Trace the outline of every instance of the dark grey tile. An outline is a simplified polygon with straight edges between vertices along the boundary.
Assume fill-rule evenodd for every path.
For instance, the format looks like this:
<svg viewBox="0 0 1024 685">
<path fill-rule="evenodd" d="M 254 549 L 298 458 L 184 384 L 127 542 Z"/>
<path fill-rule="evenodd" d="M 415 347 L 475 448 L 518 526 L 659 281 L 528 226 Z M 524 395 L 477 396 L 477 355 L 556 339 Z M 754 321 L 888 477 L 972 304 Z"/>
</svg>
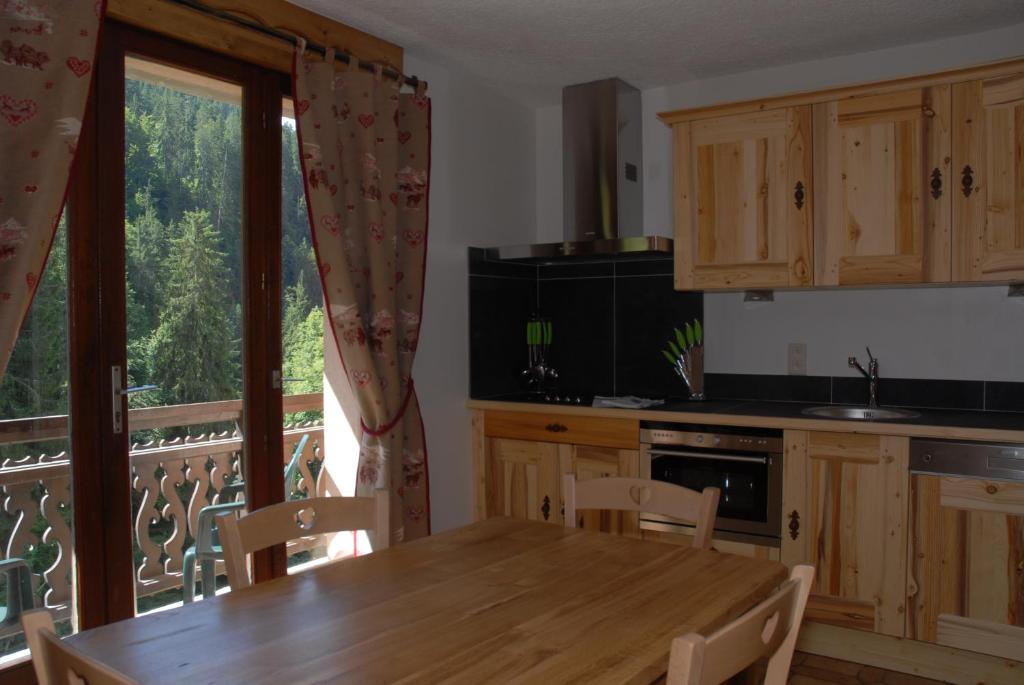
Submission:
<svg viewBox="0 0 1024 685">
<path fill-rule="evenodd" d="M 879 403 L 885 406 L 914 407 L 942 409 L 980 410 L 984 408 L 984 383 L 980 381 L 882 378 L 879 382 L 878 397 Z M 864 377 L 834 377 L 832 381 L 832 402 L 836 404 L 867 404 L 869 396 L 869 383 Z"/>
<path fill-rule="evenodd" d="M 615 263 L 615 270 L 616 276 L 639 276 L 662 275 L 672 275 L 674 263 L 671 257 L 666 258 L 652 258 L 640 260 L 620 260 Z"/>
<path fill-rule="evenodd" d="M 541 280 L 561 278 L 576 278 L 609 277 L 614 276 L 614 265 L 611 261 L 593 262 L 584 262 L 566 261 L 568 262 L 540 265 L 538 269 L 538 276 Z"/>
<path fill-rule="evenodd" d="M 743 400 L 793 402 L 829 404 L 830 398 L 830 376 L 769 375 L 755 374 L 707 374 L 705 378 L 706 393 L 710 399 L 736 399 Z"/>
<path fill-rule="evenodd" d="M 616 372 L 616 393 L 620 395 L 636 395 L 650 397 L 683 397 L 687 392 L 684 385 L 661 354 L 661 350 L 667 349 L 667 341 L 673 337 L 673 328 L 703 317 L 703 297 L 697 293 L 681 293 L 673 291 L 672 275 L 615 278 L 616 344 L 615 348 Z"/>
<path fill-rule="evenodd" d="M 985 409 L 989 411 L 1001 411 L 1024 412 L 1024 382 L 1011 382 L 985 381 Z"/>
<path fill-rule="evenodd" d="M 613 278 L 581 278 L 541 280 L 538 284 L 541 315 L 550 319 L 553 327 L 553 342 L 551 348 L 551 363 L 559 374 L 558 391 L 575 395 L 612 394 L 614 385 L 614 335 Z"/>
<path fill-rule="evenodd" d="M 469 314 L 470 328 L 470 397 L 481 397 L 520 391 L 520 374 L 527 364 L 527 352 L 525 336 L 526 321 L 536 308 L 536 280 L 480 276 L 469 276 L 470 300 Z"/>
</svg>

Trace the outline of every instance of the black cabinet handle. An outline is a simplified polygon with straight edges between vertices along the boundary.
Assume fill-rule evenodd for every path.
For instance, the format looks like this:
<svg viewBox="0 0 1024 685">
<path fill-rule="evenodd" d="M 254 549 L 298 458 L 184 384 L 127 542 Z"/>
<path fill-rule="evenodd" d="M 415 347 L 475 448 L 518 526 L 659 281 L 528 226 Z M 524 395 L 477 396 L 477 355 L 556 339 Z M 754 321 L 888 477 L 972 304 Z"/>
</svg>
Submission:
<svg viewBox="0 0 1024 685">
<path fill-rule="evenodd" d="M 794 193 L 794 204 L 799 211 L 804 206 L 805 194 L 804 185 L 802 181 L 798 181 L 795 186 Z"/>
<path fill-rule="evenodd" d="M 931 191 L 931 196 L 935 199 L 939 199 L 942 194 L 942 175 L 940 170 L 937 167 L 932 170 L 930 183 Z"/>
<path fill-rule="evenodd" d="M 962 187 L 962 191 L 965 197 L 969 197 L 973 191 L 973 170 L 969 164 L 963 168 L 961 181 Z"/>
<path fill-rule="evenodd" d="M 549 520 L 551 508 L 551 504 L 549 496 L 545 495 L 543 501 L 541 509 L 542 514 L 545 521 Z"/>
<path fill-rule="evenodd" d="M 794 509 L 789 516 L 789 523 L 788 527 L 790 536 L 793 541 L 799 538 L 800 520 L 799 513 Z"/>
<path fill-rule="evenodd" d="M 545 426 L 545 430 L 556 433 L 565 432 L 569 429 L 564 425 L 556 423 L 552 423 Z"/>
</svg>

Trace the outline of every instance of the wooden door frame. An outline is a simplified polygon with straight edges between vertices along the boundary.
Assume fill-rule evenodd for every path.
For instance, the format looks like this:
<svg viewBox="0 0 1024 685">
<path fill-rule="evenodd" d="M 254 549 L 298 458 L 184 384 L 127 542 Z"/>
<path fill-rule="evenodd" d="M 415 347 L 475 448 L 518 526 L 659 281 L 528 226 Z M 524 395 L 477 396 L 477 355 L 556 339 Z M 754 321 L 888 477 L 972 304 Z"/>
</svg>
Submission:
<svg viewBox="0 0 1024 685">
<path fill-rule="evenodd" d="M 290 90 L 289 79 L 281 74 L 114 21 L 107 21 L 97 61 L 96 85 L 82 131 L 78 167 L 69 202 L 69 300 L 73 471 L 74 543 L 77 554 L 78 609 L 81 630 L 132 616 L 135 612 L 129 445 L 130 426 L 119 435 L 112 431 L 111 365 L 120 365 L 127 371 L 125 315 L 125 225 L 124 56 L 131 54 L 240 84 L 243 88 L 242 307 L 247 321 L 243 329 L 243 406 L 244 466 L 250 508 L 258 508 L 283 499 L 282 437 L 283 418 L 281 388 L 273 388 L 272 372 L 281 367 L 281 160 L 280 131 L 281 97 Z M 286 572 L 283 547 L 257 556 L 253 564 L 258 581 Z M 120 397 L 121 409 L 127 417 L 127 397 Z"/>
</svg>

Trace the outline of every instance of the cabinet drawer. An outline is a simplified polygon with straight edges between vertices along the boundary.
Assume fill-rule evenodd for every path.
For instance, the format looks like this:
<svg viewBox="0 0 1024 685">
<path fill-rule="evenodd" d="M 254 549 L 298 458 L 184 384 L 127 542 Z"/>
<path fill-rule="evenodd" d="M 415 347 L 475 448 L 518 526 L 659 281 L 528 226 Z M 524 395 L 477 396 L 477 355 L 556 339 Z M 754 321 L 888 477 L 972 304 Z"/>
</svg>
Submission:
<svg viewBox="0 0 1024 685">
<path fill-rule="evenodd" d="M 823 460 L 833 460 L 851 463 L 874 464 L 879 462 L 881 448 L 881 441 L 880 436 L 852 433 L 812 432 L 808 436 L 808 458 Z"/>
<path fill-rule="evenodd" d="M 639 449 L 639 421 L 634 420 L 565 415 L 550 415 L 514 412 L 493 411 L 485 414 L 484 429 L 486 436 L 526 440 L 635 449 Z"/>
</svg>

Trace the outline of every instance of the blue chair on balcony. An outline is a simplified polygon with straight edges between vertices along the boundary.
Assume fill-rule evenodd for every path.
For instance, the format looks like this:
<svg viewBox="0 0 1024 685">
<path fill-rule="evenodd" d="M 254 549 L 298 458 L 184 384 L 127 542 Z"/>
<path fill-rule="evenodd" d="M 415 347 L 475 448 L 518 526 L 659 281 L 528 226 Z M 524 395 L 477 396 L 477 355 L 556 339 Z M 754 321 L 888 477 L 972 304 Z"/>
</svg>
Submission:
<svg viewBox="0 0 1024 685">
<path fill-rule="evenodd" d="M 208 599 L 216 595 L 216 562 L 223 559 L 223 553 L 216 527 L 216 517 L 225 513 L 241 511 L 245 506 L 245 501 L 234 501 L 239 494 L 244 494 L 244 482 L 225 485 L 220 491 L 220 503 L 203 507 L 198 514 L 195 544 L 186 550 L 183 560 L 183 603 L 189 603 L 194 600 L 196 563 L 200 564 L 203 598 Z"/>
<path fill-rule="evenodd" d="M 6 607 L 0 607 L 0 629 L 19 624 L 21 614 L 34 608 L 34 595 L 32 587 L 32 577 L 31 568 L 26 560 L 19 558 L 11 558 L 0 561 L 0 573 L 6 576 Z"/>
<path fill-rule="evenodd" d="M 195 595 L 195 575 L 197 561 L 200 565 L 203 599 L 209 599 L 216 595 L 216 563 L 224 558 L 216 522 L 216 518 L 224 513 L 239 512 L 245 507 L 245 501 L 235 501 L 240 493 L 244 495 L 244 483 L 233 483 L 222 488 L 220 492 L 220 503 L 203 507 L 198 515 L 195 544 L 186 550 L 183 560 L 183 603 L 193 602 Z M 299 461 L 309 438 L 307 433 L 301 437 L 284 471 L 285 499 L 289 500 L 299 465 Z"/>
</svg>

